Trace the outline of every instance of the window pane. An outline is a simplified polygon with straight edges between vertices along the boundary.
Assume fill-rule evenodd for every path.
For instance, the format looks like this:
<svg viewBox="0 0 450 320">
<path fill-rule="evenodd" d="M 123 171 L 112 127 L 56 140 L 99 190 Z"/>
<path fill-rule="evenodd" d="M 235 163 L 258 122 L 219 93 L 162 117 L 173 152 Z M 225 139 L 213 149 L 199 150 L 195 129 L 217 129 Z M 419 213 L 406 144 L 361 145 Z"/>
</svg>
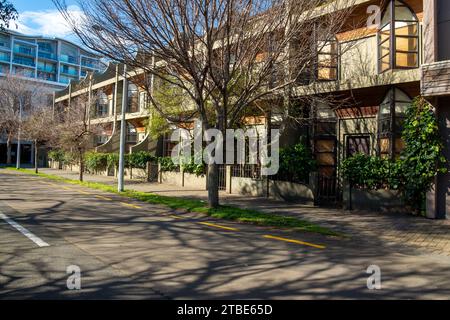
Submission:
<svg viewBox="0 0 450 320">
<path fill-rule="evenodd" d="M 400 37 L 396 37 L 396 49 L 399 51 L 417 51 L 418 49 L 418 39 L 416 38 L 410 38 Z"/>
<path fill-rule="evenodd" d="M 418 54 L 416 53 L 405 53 L 397 52 L 396 55 L 396 66 L 399 67 L 417 67 L 418 63 Z"/>
<path fill-rule="evenodd" d="M 401 102 L 396 102 L 395 110 L 396 114 L 406 114 L 406 111 L 410 104 L 411 103 Z"/>
<path fill-rule="evenodd" d="M 395 30 L 395 34 L 398 36 L 418 36 L 418 23 L 414 23 L 400 22 L 396 21 L 395 24 L 396 28 Z"/>
<path fill-rule="evenodd" d="M 318 154 L 317 155 L 317 161 L 319 165 L 327 165 L 334 166 L 335 164 L 335 157 L 334 153 L 320 153 Z"/>
<path fill-rule="evenodd" d="M 400 20 L 417 21 L 417 19 L 411 10 L 406 6 L 400 2 L 399 1 L 395 1 L 395 18 L 396 20 Z"/>
<path fill-rule="evenodd" d="M 318 72 L 318 79 L 321 80 L 336 80 L 337 78 L 337 70 L 334 68 L 329 68 L 319 67 Z"/>
<path fill-rule="evenodd" d="M 320 140 L 316 141 L 316 152 L 320 153 L 327 152 L 333 152 L 334 154 L 335 146 L 335 141 L 333 140 Z"/>
<path fill-rule="evenodd" d="M 380 139 L 380 152 L 383 154 L 388 154 L 390 151 L 390 140 L 387 138 L 384 138 Z"/>
<path fill-rule="evenodd" d="M 362 137 L 348 137 L 347 142 L 347 156 L 350 157 L 356 154 L 360 153 L 368 155 L 370 154 L 370 137 L 366 136 Z"/>
</svg>

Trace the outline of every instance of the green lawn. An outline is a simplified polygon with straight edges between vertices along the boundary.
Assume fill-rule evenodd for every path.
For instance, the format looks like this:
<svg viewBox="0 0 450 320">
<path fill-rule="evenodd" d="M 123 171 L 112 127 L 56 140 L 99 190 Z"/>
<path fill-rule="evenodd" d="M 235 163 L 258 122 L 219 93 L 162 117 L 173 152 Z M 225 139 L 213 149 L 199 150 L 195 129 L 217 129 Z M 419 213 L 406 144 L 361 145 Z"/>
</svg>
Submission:
<svg viewBox="0 0 450 320">
<path fill-rule="evenodd" d="M 333 231 L 327 228 L 305 221 L 292 217 L 267 213 L 259 211 L 239 208 L 231 206 L 221 206 L 215 210 L 208 207 L 206 202 L 198 200 L 164 196 L 148 193 L 129 190 L 119 193 L 116 187 L 100 183 L 86 182 L 63 178 L 58 176 L 40 173 L 35 175 L 34 171 L 25 169 L 5 168 L 9 170 L 18 171 L 61 182 L 87 187 L 112 193 L 153 204 L 157 204 L 164 205 L 173 209 L 182 209 L 191 212 L 202 213 L 214 218 L 235 221 L 242 223 L 274 227 L 285 228 L 300 232 L 311 232 L 330 236 L 345 237 L 345 235 Z"/>
</svg>

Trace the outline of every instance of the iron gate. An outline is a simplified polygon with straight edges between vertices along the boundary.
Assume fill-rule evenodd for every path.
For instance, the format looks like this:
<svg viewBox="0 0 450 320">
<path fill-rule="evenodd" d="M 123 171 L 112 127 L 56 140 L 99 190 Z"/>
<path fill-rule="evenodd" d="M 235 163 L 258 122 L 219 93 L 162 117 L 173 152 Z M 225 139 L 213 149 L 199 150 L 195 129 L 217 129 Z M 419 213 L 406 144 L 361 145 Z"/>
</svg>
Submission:
<svg viewBox="0 0 450 320">
<path fill-rule="evenodd" d="M 318 201 L 320 205 L 337 205 L 339 201 L 339 197 L 338 180 L 336 176 L 332 176 L 318 175 Z"/>
</svg>

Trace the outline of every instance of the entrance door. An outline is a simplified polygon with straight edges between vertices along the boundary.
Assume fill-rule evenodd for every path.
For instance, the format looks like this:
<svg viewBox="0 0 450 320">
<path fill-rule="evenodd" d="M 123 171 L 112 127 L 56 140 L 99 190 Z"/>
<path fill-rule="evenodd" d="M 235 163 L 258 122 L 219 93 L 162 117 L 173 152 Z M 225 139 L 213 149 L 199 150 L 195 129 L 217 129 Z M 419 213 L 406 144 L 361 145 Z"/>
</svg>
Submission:
<svg viewBox="0 0 450 320">
<path fill-rule="evenodd" d="M 318 165 L 318 201 L 320 205 L 333 205 L 337 203 L 338 199 L 336 171 L 336 152 L 337 140 L 333 137 L 326 138 L 320 138 L 315 140 L 315 152 Z"/>
</svg>

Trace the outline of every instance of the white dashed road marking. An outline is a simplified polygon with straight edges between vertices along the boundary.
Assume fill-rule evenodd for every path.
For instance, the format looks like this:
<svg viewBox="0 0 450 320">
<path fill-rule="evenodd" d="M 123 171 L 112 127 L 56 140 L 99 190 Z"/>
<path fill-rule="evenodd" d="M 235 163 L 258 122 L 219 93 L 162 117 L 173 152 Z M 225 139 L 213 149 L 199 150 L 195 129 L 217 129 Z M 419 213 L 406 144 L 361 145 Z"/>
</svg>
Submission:
<svg viewBox="0 0 450 320">
<path fill-rule="evenodd" d="M 28 230 L 17 223 L 4 214 L 0 212 L 0 218 L 4 220 L 10 225 L 20 232 L 40 247 L 49 247 L 50 245 L 38 237 L 36 236 Z"/>
</svg>

